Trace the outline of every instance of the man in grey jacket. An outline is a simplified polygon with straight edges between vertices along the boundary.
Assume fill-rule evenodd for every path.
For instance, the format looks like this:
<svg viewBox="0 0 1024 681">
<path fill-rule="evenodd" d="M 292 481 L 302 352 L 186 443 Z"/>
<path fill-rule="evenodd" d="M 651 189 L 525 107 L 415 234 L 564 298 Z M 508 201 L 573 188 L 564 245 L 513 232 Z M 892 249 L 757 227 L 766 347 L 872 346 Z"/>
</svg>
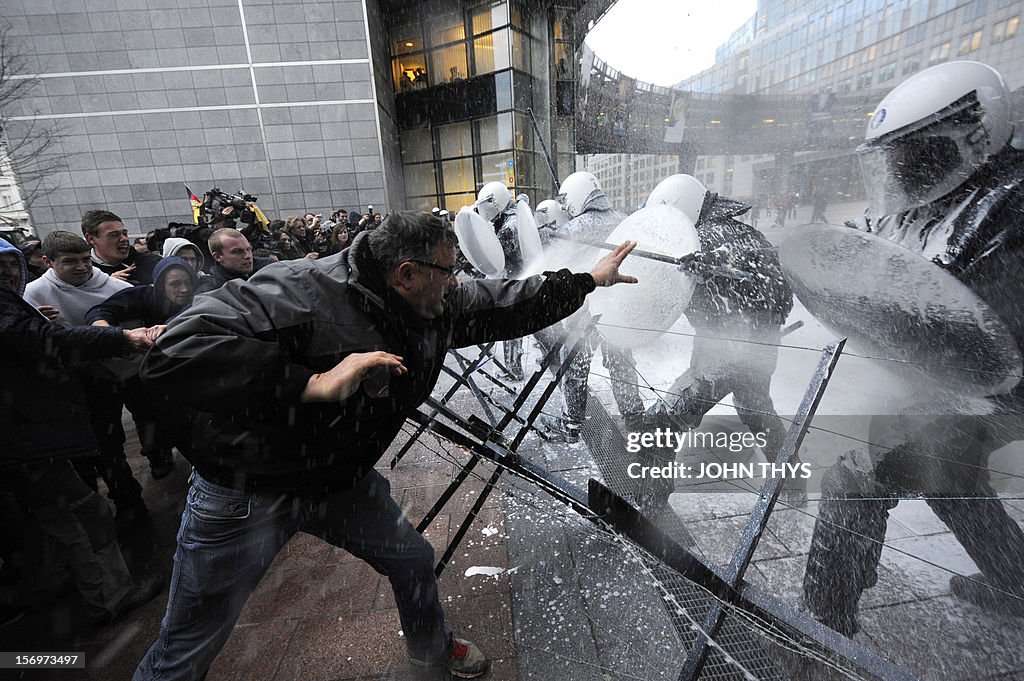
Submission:
<svg viewBox="0 0 1024 681">
<path fill-rule="evenodd" d="M 453 675 L 469 679 L 483 674 L 490 665 L 474 644 L 452 637 L 438 599 L 432 547 L 410 524 L 392 498 L 387 480 L 373 469 L 410 413 L 428 398 L 449 349 L 516 337 L 534 332 L 575 311 L 595 286 L 634 281 L 617 270 L 635 244 L 625 244 L 601 260 L 590 274 L 573 274 L 565 270 L 519 281 L 477 280 L 455 285 L 455 234 L 439 219 L 423 212 L 393 213 L 378 229 L 359 234 L 347 250 L 325 259 L 289 261 L 268 266 L 245 282 L 233 281 L 202 297 L 172 322 L 143 364 L 143 378 L 201 412 L 191 459 L 195 467 L 182 520 L 167 611 L 159 637 L 140 664 L 134 679 L 201 679 L 227 639 L 244 604 L 278 551 L 297 531 L 309 532 L 363 559 L 391 581 L 411 661 L 420 666 L 445 666 Z"/>
</svg>

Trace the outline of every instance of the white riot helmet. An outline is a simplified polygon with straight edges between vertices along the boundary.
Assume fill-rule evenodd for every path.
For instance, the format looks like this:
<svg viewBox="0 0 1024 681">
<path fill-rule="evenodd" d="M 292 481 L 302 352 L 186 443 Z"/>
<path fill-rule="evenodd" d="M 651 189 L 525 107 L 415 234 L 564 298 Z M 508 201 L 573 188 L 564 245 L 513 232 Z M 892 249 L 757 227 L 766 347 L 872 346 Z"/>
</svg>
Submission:
<svg viewBox="0 0 1024 681">
<path fill-rule="evenodd" d="M 585 171 L 577 171 L 570 175 L 564 180 L 559 189 L 557 199 L 570 219 L 580 215 L 588 201 L 597 193 L 603 191 L 595 175 Z"/>
<path fill-rule="evenodd" d="M 557 201 L 553 199 L 547 199 L 539 203 L 535 211 L 535 218 L 538 228 L 550 227 L 556 229 L 567 222 L 569 218 L 562 208 L 561 204 Z"/>
<path fill-rule="evenodd" d="M 973 61 L 954 61 L 931 67 L 900 84 L 881 101 L 868 124 L 865 140 L 857 149 L 868 198 L 876 217 L 894 214 L 933 202 L 959 187 L 984 163 L 1007 145 L 1013 133 L 1010 92 L 1001 75 L 988 65 Z"/>
<path fill-rule="evenodd" d="M 707 187 L 694 176 L 686 174 L 676 174 L 668 177 L 661 181 L 651 192 L 644 206 L 651 206 L 665 204 L 673 206 L 686 214 L 692 223 L 696 224 L 699 220 L 708 191 Z"/>
<path fill-rule="evenodd" d="M 478 213 L 486 220 L 491 222 L 512 204 L 512 194 L 503 183 L 495 181 L 487 183 L 480 189 L 475 206 Z"/>
</svg>

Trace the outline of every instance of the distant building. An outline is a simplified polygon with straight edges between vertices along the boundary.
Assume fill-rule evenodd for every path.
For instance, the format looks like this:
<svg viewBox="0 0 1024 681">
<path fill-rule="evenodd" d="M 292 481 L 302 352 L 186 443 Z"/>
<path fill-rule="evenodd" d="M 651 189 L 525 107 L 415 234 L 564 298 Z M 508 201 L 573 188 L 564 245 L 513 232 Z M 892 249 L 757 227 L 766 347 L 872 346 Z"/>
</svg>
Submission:
<svg viewBox="0 0 1024 681">
<path fill-rule="evenodd" d="M 675 85 L 676 89 L 701 93 L 777 96 L 816 95 L 822 120 L 827 121 L 834 98 L 859 94 L 875 104 L 896 85 L 918 71 L 941 62 L 964 59 L 985 62 L 1000 71 L 1013 91 L 1024 86 L 1024 36 L 1019 25 L 1024 8 L 1017 0 L 889 0 L 851 0 L 827 3 L 821 0 L 760 0 L 755 14 L 716 51 L 716 63 L 708 69 Z M 854 199 L 863 193 L 853 152 L 861 137 L 851 140 L 846 152 L 791 152 L 787 155 L 710 156 L 698 158 L 693 173 L 719 192 L 757 200 L 785 192 L 805 197 L 822 191 L 829 201 Z"/>
<path fill-rule="evenodd" d="M 830 203 L 862 201 L 863 190 L 854 149 L 863 139 L 867 119 L 883 96 L 900 82 L 928 66 L 958 58 L 986 62 L 1002 72 L 1014 94 L 1019 146 L 1024 146 L 1024 43 L 1019 24 L 1024 5 L 1008 0 L 845 0 L 760 0 L 755 12 L 716 51 L 716 64 L 670 88 L 651 85 L 621 73 L 584 48 L 576 124 L 577 148 L 611 193 L 621 196 L 620 208 L 633 209 L 652 164 L 664 175 L 672 173 L 672 163 L 655 159 L 673 153 L 678 171 L 695 175 L 713 191 L 767 208 L 787 203 L 810 204 L 815 198 Z"/>
<path fill-rule="evenodd" d="M 67 170 L 52 177 L 52 190 L 32 203 L 32 219 L 42 230 L 77 229 L 82 211 L 103 206 L 124 217 L 133 233 L 192 219 L 185 184 L 199 194 L 214 186 L 232 194 L 241 188 L 256 196 L 269 217 L 344 209 L 460 208 L 486 181 L 499 180 L 538 199 L 550 196 L 555 185 L 528 112 L 533 111 L 561 178 L 575 167 L 573 117 L 578 36 L 612 4 L 612 0 L 547 0 L 527 3 L 516 0 L 353 0 L 272 2 L 251 0 L 78 1 L 73 10 L 64 3 L 34 0 L 0 0 L 0 15 L 11 24 L 10 36 L 20 42 L 39 86 L 10 112 L 13 127 L 40 121 L 59 121 L 64 134 L 53 151 L 67 160 Z"/>
<path fill-rule="evenodd" d="M 11 165 L 4 146 L 0 142 L 0 228 L 7 227 L 16 227 L 31 231 L 31 224 L 28 211 L 24 203 L 22 195 L 12 171 Z"/>
<path fill-rule="evenodd" d="M 666 155 L 631 154 L 596 154 L 584 157 L 583 167 L 595 175 L 615 208 L 629 213 L 642 207 L 651 191 L 663 178 L 679 172 L 680 161 L 678 156 Z"/>
</svg>

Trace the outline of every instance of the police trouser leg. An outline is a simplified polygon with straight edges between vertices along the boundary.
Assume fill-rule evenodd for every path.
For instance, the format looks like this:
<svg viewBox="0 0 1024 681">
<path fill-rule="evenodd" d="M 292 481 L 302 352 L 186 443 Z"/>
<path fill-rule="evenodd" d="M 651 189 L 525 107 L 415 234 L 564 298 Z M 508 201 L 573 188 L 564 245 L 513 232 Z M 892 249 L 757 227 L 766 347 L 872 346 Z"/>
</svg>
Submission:
<svg viewBox="0 0 1024 681">
<path fill-rule="evenodd" d="M 877 583 L 877 568 L 886 531 L 888 511 L 896 505 L 897 499 L 886 492 L 870 475 L 849 469 L 840 462 L 826 472 L 822 482 L 822 499 L 811 542 L 803 585 L 804 603 L 817 619 L 838 632 L 850 636 L 858 630 L 857 618 L 858 606 L 862 591 Z"/>
<path fill-rule="evenodd" d="M 517 338 L 509 340 L 503 342 L 503 350 L 505 366 L 516 380 L 520 380 L 524 377 L 522 361 L 523 349 L 523 338 Z"/>
<path fill-rule="evenodd" d="M 588 398 L 588 381 L 593 353 L 589 342 L 585 342 L 570 364 L 562 379 L 562 388 L 564 404 L 563 415 L 566 420 L 576 423 L 582 423 L 585 418 Z M 569 350 L 563 347 L 563 362 Z"/>
<path fill-rule="evenodd" d="M 1024 534 L 1017 522 L 1008 515 L 1002 502 L 990 487 L 990 498 L 927 498 L 927 503 L 936 515 L 947 525 L 978 567 L 988 582 L 1005 590 L 1017 593 L 1024 593 Z"/>
<path fill-rule="evenodd" d="M 639 394 L 639 377 L 631 350 L 615 346 L 605 340 L 602 346 L 602 364 L 609 371 L 612 392 L 620 413 L 624 417 L 628 419 L 641 415 L 644 409 L 643 402 Z"/>
</svg>

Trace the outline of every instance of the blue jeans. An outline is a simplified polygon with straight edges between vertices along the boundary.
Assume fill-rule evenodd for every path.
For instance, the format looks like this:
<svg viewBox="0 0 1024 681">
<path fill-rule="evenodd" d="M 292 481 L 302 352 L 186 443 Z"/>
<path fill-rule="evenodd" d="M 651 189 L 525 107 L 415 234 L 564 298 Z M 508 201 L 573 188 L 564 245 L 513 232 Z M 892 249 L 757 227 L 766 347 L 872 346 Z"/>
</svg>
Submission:
<svg viewBox="0 0 1024 681">
<path fill-rule="evenodd" d="M 451 639 L 438 598 L 433 547 L 408 521 L 390 495 L 390 483 L 374 470 L 353 488 L 340 493 L 311 498 L 284 493 L 248 493 L 216 485 L 193 472 L 178 535 L 167 608 L 158 637 L 137 668 L 133 681 L 202 679 L 229 636 L 244 604 L 275 556 L 294 534 L 302 530 L 360 557 L 391 582 L 410 656 L 420 660 L 442 661 Z"/>
</svg>

